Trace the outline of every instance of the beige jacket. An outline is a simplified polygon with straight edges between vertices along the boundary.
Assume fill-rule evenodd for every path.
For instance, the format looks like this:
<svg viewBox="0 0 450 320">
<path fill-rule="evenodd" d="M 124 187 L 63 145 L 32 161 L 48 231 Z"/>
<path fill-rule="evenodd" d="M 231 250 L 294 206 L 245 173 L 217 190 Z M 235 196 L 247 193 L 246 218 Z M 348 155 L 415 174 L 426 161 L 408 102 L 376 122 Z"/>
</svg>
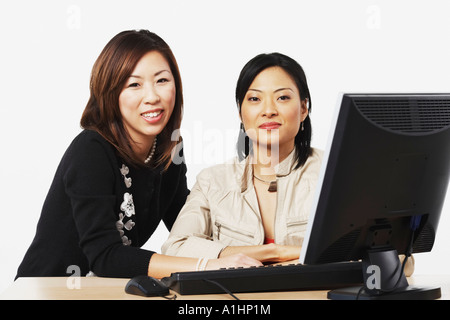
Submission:
<svg viewBox="0 0 450 320">
<path fill-rule="evenodd" d="M 235 160 L 231 163 L 227 163 L 211 167 L 200 172 L 193 188 L 171 231 L 168 240 L 162 245 L 162 253 L 176 256 L 217 258 L 221 251 L 227 246 L 262 245 L 265 237 L 257 198 L 252 180 L 252 167 L 248 156 L 242 163 Z M 280 163 L 277 169 L 277 205 L 274 230 L 275 238 L 275 243 L 287 245 L 301 245 L 304 237 L 311 204 L 314 196 L 322 159 L 322 152 L 314 148 L 312 154 L 303 167 L 292 171 L 294 151 L 284 160 Z"/>
</svg>

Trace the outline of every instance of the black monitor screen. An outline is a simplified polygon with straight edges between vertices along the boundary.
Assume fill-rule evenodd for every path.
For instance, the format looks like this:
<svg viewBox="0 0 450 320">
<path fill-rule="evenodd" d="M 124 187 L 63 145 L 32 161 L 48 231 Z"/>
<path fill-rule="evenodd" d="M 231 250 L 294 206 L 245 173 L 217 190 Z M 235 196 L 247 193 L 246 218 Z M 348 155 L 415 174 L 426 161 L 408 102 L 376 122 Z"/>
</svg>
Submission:
<svg viewBox="0 0 450 320">
<path fill-rule="evenodd" d="M 413 252 L 428 252 L 432 249 L 443 204 L 449 182 L 450 162 L 450 94 L 343 94 L 339 102 L 329 142 L 325 153 L 315 201 L 312 206 L 310 220 L 300 256 L 300 263 L 313 264 L 357 260 L 362 259 L 366 249 L 391 248 L 397 250 L 399 254 L 404 253 L 413 237 Z"/>
</svg>

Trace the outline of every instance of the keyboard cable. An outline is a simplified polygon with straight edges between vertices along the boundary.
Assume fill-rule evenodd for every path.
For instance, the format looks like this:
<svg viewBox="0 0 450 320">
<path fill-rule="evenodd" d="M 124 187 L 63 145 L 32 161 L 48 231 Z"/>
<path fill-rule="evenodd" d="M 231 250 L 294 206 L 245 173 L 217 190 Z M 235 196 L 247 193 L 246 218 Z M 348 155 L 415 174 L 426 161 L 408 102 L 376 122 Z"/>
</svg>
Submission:
<svg viewBox="0 0 450 320">
<path fill-rule="evenodd" d="M 204 281 L 215 285 L 231 296 L 236 300 L 240 300 L 239 298 L 235 296 L 232 292 L 225 287 L 219 283 L 213 280 L 207 279 L 201 279 Z"/>
</svg>

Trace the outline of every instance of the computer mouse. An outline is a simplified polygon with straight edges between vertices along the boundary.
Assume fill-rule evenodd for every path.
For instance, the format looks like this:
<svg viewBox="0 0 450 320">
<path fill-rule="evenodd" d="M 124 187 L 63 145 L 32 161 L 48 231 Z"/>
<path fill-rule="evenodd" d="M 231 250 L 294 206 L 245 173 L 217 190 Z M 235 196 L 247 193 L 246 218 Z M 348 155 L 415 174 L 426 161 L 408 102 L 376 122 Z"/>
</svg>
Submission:
<svg viewBox="0 0 450 320">
<path fill-rule="evenodd" d="M 169 294 L 169 288 L 163 284 L 160 280 L 148 276 L 142 275 L 144 276 L 137 276 L 130 279 L 126 285 L 125 290 L 126 293 L 148 297 L 157 296 L 165 296 Z"/>
</svg>

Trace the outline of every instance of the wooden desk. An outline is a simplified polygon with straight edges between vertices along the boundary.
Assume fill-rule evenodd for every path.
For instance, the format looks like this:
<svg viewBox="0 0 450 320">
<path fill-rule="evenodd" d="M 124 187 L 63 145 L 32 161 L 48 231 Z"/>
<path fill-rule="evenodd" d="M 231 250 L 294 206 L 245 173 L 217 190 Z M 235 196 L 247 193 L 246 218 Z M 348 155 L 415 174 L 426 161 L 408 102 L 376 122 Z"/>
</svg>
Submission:
<svg viewBox="0 0 450 320">
<path fill-rule="evenodd" d="M 18 278 L 0 297 L 1 300 L 134 300 L 138 299 L 153 300 L 165 300 L 164 298 L 158 297 L 147 298 L 125 293 L 124 288 L 129 279 L 106 278 L 90 277 L 74 278 L 56 277 L 54 278 Z M 251 293 L 240 293 L 235 295 L 242 300 L 322 300 L 327 298 L 327 291 L 299 291 L 297 292 L 273 292 Z M 450 300 L 450 275 L 442 275 L 424 276 L 418 275 L 407 279 L 411 285 L 426 286 L 441 286 L 442 300 Z M 234 300 L 230 295 L 226 294 L 190 295 L 180 295 L 175 292 L 171 292 L 177 295 L 177 300 Z"/>
</svg>

